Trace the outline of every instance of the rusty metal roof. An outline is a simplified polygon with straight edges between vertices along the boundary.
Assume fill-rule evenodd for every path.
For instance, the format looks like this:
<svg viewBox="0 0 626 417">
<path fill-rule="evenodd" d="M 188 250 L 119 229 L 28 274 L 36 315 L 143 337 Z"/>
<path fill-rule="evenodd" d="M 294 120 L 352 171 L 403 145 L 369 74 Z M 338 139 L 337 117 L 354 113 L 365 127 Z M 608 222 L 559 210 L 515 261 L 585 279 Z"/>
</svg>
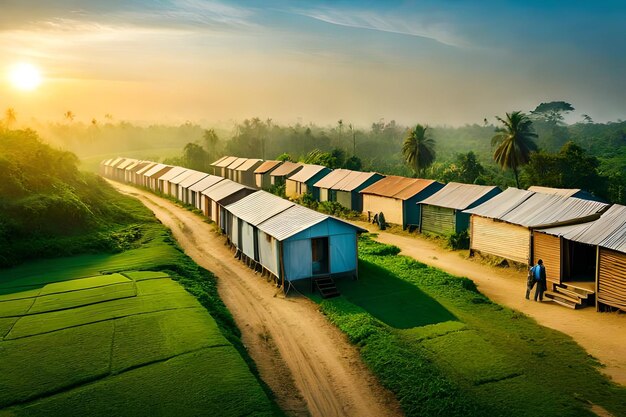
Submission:
<svg viewBox="0 0 626 417">
<path fill-rule="evenodd" d="M 347 177 L 352 171 L 345 169 L 335 169 L 314 184 L 315 187 L 331 189 L 340 181 Z"/>
<path fill-rule="evenodd" d="M 235 169 L 237 171 L 246 171 L 255 169 L 262 161 L 261 159 L 257 159 L 252 158 L 248 159 L 242 164 Z"/>
<path fill-rule="evenodd" d="M 626 206 L 616 205 L 612 206 L 597 220 L 581 224 L 538 229 L 541 232 L 557 236 L 561 236 L 569 240 L 603 247 L 621 252 L 626 254 Z"/>
<path fill-rule="evenodd" d="M 295 181 L 303 183 L 309 180 L 320 172 L 328 168 L 323 166 L 311 164 L 303 164 L 303 168 L 298 172 L 290 177 L 289 176 L 289 180 Z"/>
<path fill-rule="evenodd" d="M 189 187 L 189 190 L 197 192 L 201 192 L 225 179 L 223 177 L 211 175 L 208 176 L 196 183 Z"/>
<path fill-rule="evenodd" d="M 495 196 L 478 206 L 464 211 L 465 213 L 474 214 L 484 217 L 495 219 L 500 219 L 506 214 L 517 207 L 535 193 L 533 191 L 522 190 L 512 187 L 510 187 L 503 192 Z"/>
<path fill-rule="evenodd" d="M 302 164 L 286 161 L 284 163 L 272 171 L 269 175 L 273 177 L 286 176 L 290 175 L 298 171 L 302 168 Z"/>
<path fill-rule="evenodd" d="M 599 202 L 581 199 L 574 197 L 568 197 L 539 193 L 535 193 L 516 207 L 497 219 L 527 227 L 538 227 L 573 221 L 579 219 L 585 219 L 589 220 L 589 216 L 598 215 L 608 208 L 607 204 Z"/>
<path fill-rule="evenodd" d="M 432 180 L 412 178 L 397 176 L 388 176 L 372 184 L 360 191 L 363 194 L 371 194 L 386 197 L 394 198 L 402 200 L 406 200 L 416 195 L 436 181 Z"/>
<path fill-rule="evenodd" d="M 260 166 L 255 169 L 254 173 L 257 174 L 264 174 L 278 166 L 283 163 L 281 161 L 277 161 L 271 160 L 270 161 L 266 161 L 261 164 Z"/>
<path fill-rule="evenodd" d="M 226 209 L 238 218 L 254 226 L 258 225 L 262 222 L 295 205 L 294 203 L 267 192 L 263 191 L 258 191 L 247 196 L 236 202 L 226 206 Z"/>
<path fill-rule="evenodd" d="M 425 204 L 461 210 L 466 209 L 478 200 L 494 190 L 500 190 L 495 186 L 489 186 L 451 182 L 447 184 L 440 190 L 418 203 Z"/>
<path fill-rule="evenodd" d="M 202 194 L 207 196 L 210 199 L 214 201 L 219 202 L 224 199 L 241 190 L 246 189 L 252 190 L 251 188 L 230 180 L 224 178 L 224 180 L 209 188 L 202 191 Z"/>
</svg>

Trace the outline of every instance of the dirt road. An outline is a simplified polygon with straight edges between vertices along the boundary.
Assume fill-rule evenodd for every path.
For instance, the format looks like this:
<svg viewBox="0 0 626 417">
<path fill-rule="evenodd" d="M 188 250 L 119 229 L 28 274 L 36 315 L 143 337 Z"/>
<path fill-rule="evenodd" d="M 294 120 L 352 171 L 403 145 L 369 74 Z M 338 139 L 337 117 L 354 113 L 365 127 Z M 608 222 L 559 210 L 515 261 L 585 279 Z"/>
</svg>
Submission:
<svg viewBox="0 0 626 417">
<path fill-rule="evenodd" d="M 429 265 L 437 267 L 454 275 L 468 277 L 476 283 L 480 291 L 495 302 L 522 312 L 533 318 L 542 325 L 562 332 L 570 336 L 590 354 L 606 366 L 601 370 L 619 384 L 626 385 L 626 314 L 610 313 L 597 313 L 593 307 L 580 310 L 571 310 L 550 302 L 538 303 L 525 299 L 526 273 L 504 268 L 488 266 L 473 260 L 463 258 L 458 252 L 446 251 L 434 242 L 424 239 L 398 235 L 380 231 L 372 225 L 364 222 L 354 222 L 358 225 L 379 234 L 378 241 L 398 246 L 404 254 Z"/>
<path fill-rule="evenodd" d="M 276 394 L 279 405 L 288 415 L 337 416 L 399 416 L 403 413 L 393 395 L 382 388 L 360 360 L 358 352 L 340 331 L 323 317 L 315 304 L 306 298 L 291 296 L 285 299 L 274 285 L 254 273 L 234 258 L 232 252 L 224 245 L 224 239 L 215 233 L 212 226 L 206 223 L 198 216 L 164 199 L 133 187 L 111 182 L 113 186 L 123 193 L 136 197 L 155 213 L 158 219 L 172 230 L 174 236 L 185 251 L 195 262 L 214 273 L 218 279 L 218 291 L 242 332 L 242 339 L 256 363 L 262 378 Z"/>
</svg>

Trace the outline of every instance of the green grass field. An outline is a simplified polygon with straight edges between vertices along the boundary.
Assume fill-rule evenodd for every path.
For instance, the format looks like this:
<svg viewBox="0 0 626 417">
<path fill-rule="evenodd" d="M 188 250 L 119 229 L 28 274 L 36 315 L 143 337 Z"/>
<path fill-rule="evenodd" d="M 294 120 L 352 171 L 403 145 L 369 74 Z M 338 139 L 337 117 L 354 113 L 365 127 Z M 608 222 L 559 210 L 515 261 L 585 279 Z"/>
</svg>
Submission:
<svg viewBox="0 0 626 417">
<path fill-rule="evenodd" d="M 0 406 L 0 415 L 32 416 L 69 415 L 195 415 L 199 414 L 231 416 L 250 415 L 273 415 L 273 408 L 265 393 L 239 353 L 223 334 L 216 322 L 195 298 L 179 284 L 161 272 L 134 272 L 82 278 L 82 268 L 74 275 L 66 275 L 59 282 L 53 259 L 39 275 L 23 279 L 36 287 L 36 292 L 18 286 L 15 293 L 10 293 L 10 282 L 22 282 L 18 280 L 3 282 L 5 293 L 0 300 Z M 55 260 L 61 268 L 70 260 Z M 11 269 L 2 273 L 11 275 Z"/>
<path fill-rule="evenodd" d="M 590 407 L 592 403 L 604 407 L 615 416 L 626 416 L 626 389 L 613 384 L 599 372 L 597 362 L 568 336 L 541 326 L 524 315 L 493 303 L 477 291 L 472 281 L 456 277 L 403 256 L 396 256 L 399 249 L 378 243 L 364 236 L 359 243 L 360 257 L 358 281 L 338 281 L 342 297 L 321 301 L 322 311 L 360 347 L 362 358 L 386 386 L 397 395 L 407 415 L 511 416 L 593 416 Z"/>
</svg>

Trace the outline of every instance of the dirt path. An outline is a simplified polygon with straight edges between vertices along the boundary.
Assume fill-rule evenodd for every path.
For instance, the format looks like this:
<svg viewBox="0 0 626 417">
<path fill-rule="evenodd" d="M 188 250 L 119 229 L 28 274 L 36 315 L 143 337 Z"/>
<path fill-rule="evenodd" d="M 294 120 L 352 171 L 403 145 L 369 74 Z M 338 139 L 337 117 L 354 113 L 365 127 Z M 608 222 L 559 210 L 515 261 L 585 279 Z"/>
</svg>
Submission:
<svg viewBox="0 0 626 417">
<path fill-rule="evenodd" d="M 395 398 L 381 386 L 361 362 L 358 352 L 340 331 L 323 317 L 314 303 L 303 297 L 282 297 L 273 284 L 267 282 L 235 259 L 224 243 L 224 239 L 216 235 L 212 227 L 196 215 L 164 199 L 133 187 L 111 182 L 121 192 L 136 197 L 156 214 L 157 218 L 168 227 L 185 251 L 195 262 L 214 273 L 218 279 L 218 291 L 242 332 L 242 339 L 256 363 L 262 378 L 276 394 L 279 405 L 290 415 L 335 416 L 401 416 L 402 412 Z"/>
<path fill-rule="evenodd" d="M 398 235 L 380 231 L 372 225 L 364 222 L 354 222 L 358 225 L 379 234 L 378 241 L 398 246 L 404 254 L 429 265 L 437 267 L 454 275 L 468 277 L 476 283 L 480 291 L 495 302 L 525 313 L 544 326 L 558 330 L 570 336 L 590 354 L 596 358 L 606 367 L 601 370 L 619 384 L 626 385 L 626 315 L 615 313 L 597 313 L 593 307 L 575 311 L 552 303 L 538 303 L 525 299 L 526 273 L 513 270 L 489 266 L 463 257 L 458 253 L 445 250 L 435 243 L 425 239 Z"/>
</svg>

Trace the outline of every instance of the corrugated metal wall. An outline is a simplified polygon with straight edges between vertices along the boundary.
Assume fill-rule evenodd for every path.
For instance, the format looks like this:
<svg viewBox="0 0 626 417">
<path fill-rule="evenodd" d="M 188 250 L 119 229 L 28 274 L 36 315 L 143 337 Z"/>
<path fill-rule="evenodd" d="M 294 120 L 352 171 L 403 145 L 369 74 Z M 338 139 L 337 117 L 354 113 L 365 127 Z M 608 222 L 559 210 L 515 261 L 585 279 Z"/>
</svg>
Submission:
<svg viewBox="0 0 626 417">
<path fill-rule="evenodd" d="M 336 191 L 336 200 L 335 200 L 343 206 L 351 210 L 353 209 L 352 193 L 348 191 Z"/>
<path fill-rule="evenodd" d="M 524 263 L 529 262 L 530 239 L 530 233 L 529 229 L 523 227 L 502 222 L 498 222 L 492 219 L 475 215 L 471 215 L 471 249 L 519 262 Z"/>
<path fill-rule="evenodd" d="M 597 300 L 601 303 L 626 311 L 626 254 L 603 248 L 600 249 L 599 272 L 597 294 Z"/>
<path fill-rule="evenodd" d="M 535 231 L 533 235 L 533 266 L 540 259 L 542 259 L 546 270 L 546 275 L 548 280 L 558 283 L 561 283 L 561 245 L 560 238 L 558 237 Z"/>
<path fill-rule="evenodd" d="M 455 232 L 455 211 L 452 209 L 429 205 L 422 205 L 422 218 L 421 231 L 438 234 L 446 234 Z"/>
<path fill-rule="evenodd" d="M 363 194 L 363 213 L 367 214 L 369 210 L 372 214 L 383 212 L 386 222 L 399 225 L 403 225 L 403 217 L 402 200 L 370 194 Z"/>
</svg>

